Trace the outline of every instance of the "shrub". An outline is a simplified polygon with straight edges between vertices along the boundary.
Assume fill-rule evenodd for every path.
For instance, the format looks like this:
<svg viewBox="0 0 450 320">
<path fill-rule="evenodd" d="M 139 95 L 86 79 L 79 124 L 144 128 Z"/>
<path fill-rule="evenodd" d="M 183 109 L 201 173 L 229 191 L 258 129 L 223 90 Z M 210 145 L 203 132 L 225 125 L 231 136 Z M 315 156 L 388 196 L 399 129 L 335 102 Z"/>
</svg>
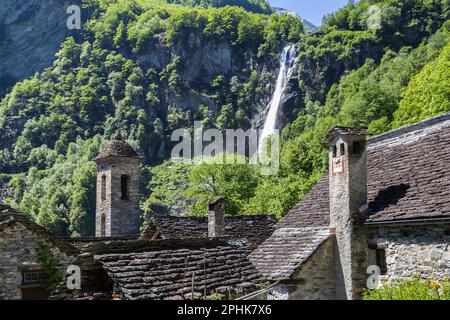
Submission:
<svg viewBox="0 0 450 320">
<path fill-rule="evenodd" d="M 390 284 L 384 284 L 381 288 L 372 290 L 366 290 L 363 295 L 363 300 L 450 300 L 450 282 L 448 278 L 446 278 L 440 281 L 434 280 L 426 280 L 416 277 L 411 279 L 398 281 Z"/>
<path fill-rule="evenodd" d="M 43 281 L 43 283 L 46 289 L 51 290 L 55 289 L 63 279 L 63 273 L 62 269 L 58 266 L 58 262 L 54 254 L 46 244 L 42 244 L 38 249 L 37 254 L 37 260 L 41 265 L 44 271 L 45 275 Z"/>
</svg>

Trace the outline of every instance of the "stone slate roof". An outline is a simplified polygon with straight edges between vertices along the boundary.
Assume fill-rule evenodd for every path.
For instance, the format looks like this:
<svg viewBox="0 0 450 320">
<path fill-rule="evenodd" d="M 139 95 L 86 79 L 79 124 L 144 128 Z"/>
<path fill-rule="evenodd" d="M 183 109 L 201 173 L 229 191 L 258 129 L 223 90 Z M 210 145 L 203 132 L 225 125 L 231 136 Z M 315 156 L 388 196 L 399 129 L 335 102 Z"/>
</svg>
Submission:
<svg viewBox="0 0 450 320">
<path fill-rule="evenodd" d="M 194 273 L 194 299 L 204 298 L 205 290 L 207 295 L 217 292 L 226 295 L 236 296 L 257 290 L 264 280 L 247 258 L 251 251 L 250 247 L 232 245 L 223 239 L 190 239 L 188 240 L 136 240 L 87 243 L 75 263 L 79 264 L 82 271 L 82 290 L 74 294 L 66 289 L 63 281 L 57 290 L 52 293 L 52 299 L 109 299 L 116 296 L 122 299 L 138 300 L 143 299 L 160 300 L 183 299 L 191 299 L 193 275 Z M 105 272 L 112 282 L 105 281 Z M 104 280 L 98 282 L 99 277 Z"/>
<path fill-rule="evenodd" d="M 204 238 L 208 237 L 208 217 L 180 217 L 158 214 L 153 214 L 148 217 L 150 222 L 149 228 L 144 232 L 150 237 L 154 235 L 156 230 L 151 230 L 156 228 L 161 239 L 177 239 Z M 275 225 L 278 221 L 272 216 L 256 216 L 247 216 L 225 217 L 225 237 L 233 239 L 246 239 L 253 244 L 257 244 L 261 243 L 271 235 L 275 229 Z"/>
<path fill-rule="evenodd" d="M 433 218 L 450 218 L 450 113 L 449 113 L 369 139 L 367 152 L 368 170 L 368 187 L 369 217 L 366 223 L 390 223 L 396 221 L 412 221 Z M 249 258 L 261 273 L 270 280 L 288 280 L 298 267 L 328 238 L 333 236 L 329 229 L 329 194 L 328 175 L 325 175 L 312 189 L 277 225 L 277 231 L 254 251 Z"/>
<path fill-rule="evenodd" d="M 373 222 L 450 217 L 450 113 L 443 116 L 438 117 L 370 139 L 367 152 L 368 160 L 368 178 L 369 222 Z"/>
<path fill-rule="evenodd" d="M 330 231 L 328 226 L 324 227 L 282 228 L 276 230 L 272 236 L 268 239 L 254 251 L 249 256 L 250 261 L 254 264 L 258 271 L 262 273 L 267 280 L 287 280 L 292 276 L 302 263 L 309 259 L 320 246 L 324 242 L 331 237 Z"/>
<path fill-rule="evenodd" d="M 38 225 L 28 217 L 26 215 L 22 214 L 10 207 L 5 205 L 0 205 L 0 236 L 2 230 L 13 225 L 18 223 L 24 226 L 29 230 L 35 233 L 42 239 L 51 243 L 60 249 L 67 254 L 73 256 L 79 253 L 79 250 L 63 239 L 60 238 L 48 231 L 43 227 Z"/>
<path fill-rule="evenodd" d="M 290 228 L 319 227 L 328 226 L 330 217 L 329 214 L 329 196 L 328 187 L 329 181 L 328 176 L 324 176 L 301 201 L 290 210 L 287 215 L 280 220 L 276 226 L 278 228 L 284 228 L 282 227 Z"/>
<path fill-rule="evenodd" d="M 121 136 L 117 136 L 108 144 L 106 146 L 94 160 L 99 160 L 108 157 L 112 156 L 117 157 L 122 157 L 139 158 L 139 156 L 135 150 L 126 142 L 122 140 Z"/>
<path fill-rule="evenodd" d="M 250 260 L 261 273 L 269 280 L 287 280 L 293 275 L 300 265 L 308 259 L 319 247 L 323 243 L 331 236 L 329 229 L 329 208 L 328 177 L 326 176 L 320 180 L 304 198 L 297 205 L 293 207 L 283 219 L 276 225 L 277 230 L 253 252 L 249 257 Z"/>
</svg>

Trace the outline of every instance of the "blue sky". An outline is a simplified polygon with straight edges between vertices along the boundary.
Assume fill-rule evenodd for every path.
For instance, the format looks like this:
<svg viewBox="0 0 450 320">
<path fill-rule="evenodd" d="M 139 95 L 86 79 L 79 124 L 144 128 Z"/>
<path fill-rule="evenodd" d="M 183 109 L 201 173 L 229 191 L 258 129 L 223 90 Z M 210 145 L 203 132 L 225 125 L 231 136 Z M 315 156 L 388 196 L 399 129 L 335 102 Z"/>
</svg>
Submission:
<svg viewBox="0 0 450 320">
<path fill-rule="evenodd" d="M 292 10 L 297 12 L 301 17 L 313 23 L 318 26 L 321 25 L 322 17 L 327 14 L 335 11 L 341 7 L 348 3 L 348 0 L 269 0 L 270 5 L 275 7 L 279 7 Z"/>
</svg>

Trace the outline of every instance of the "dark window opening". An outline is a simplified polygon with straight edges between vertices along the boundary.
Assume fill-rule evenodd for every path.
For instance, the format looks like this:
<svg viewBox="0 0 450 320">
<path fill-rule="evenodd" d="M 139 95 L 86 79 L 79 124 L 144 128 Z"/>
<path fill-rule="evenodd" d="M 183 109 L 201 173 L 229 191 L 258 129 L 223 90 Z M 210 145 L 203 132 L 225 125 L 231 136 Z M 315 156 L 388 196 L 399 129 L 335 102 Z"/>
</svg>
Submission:
<svg viewBox="0 0 450 320">
<path fill-rule="evenodd" d="M 385 275 L 387 272 L 386 253 L 385 249 L 376 249 L 376 263 L 379 267 L 380 269 L 381 275 Z"/>
<path fill-rule="evenodd" d="M 126 175 L 122 175 L 121 180 L 121 200 L 127 200 L 128 198 L 128 176 Z"/>
<path fill-rule="evenodd" d="M 360 153 L 361 155 L 361 143 L 359 142 L 353 142 L 353 154 L 359 155 Z"/>
<path fill-rule="evenodd" d="M 333 157 L 336 158 L 337 156 L 337 149 L 336 144 L 333 148 Z"/>
<path fill-rule="evenodd" d="M 102 214 L 101 217 L 101 237 L 106 237 L 106 218 L 105 214 Z"/>
<path fill-rule="evenodd" d="M 340 145 L 340 155 L 343 156 L 345 155 L 345 145 L 346 144 L 342 143 Z"/>
<path fill-rule="evenodd" d="M 106 177 L 104 174 L 101 179 L 101 199 L 103 203 L 106 199 Z"/>
</svg>

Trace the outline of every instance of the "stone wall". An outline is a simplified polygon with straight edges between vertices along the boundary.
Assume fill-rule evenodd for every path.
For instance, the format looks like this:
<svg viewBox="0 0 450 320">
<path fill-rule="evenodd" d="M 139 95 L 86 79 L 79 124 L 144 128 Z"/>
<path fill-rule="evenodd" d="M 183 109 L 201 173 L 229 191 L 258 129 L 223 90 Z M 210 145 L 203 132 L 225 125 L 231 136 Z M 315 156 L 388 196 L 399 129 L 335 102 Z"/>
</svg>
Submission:
<svg viewBox="0 0 450 320">
<path fill-rule="evenodd" d="M 318 249 L 300 269 L 295 275 L 294 278 L 301 281 L 301 285 L 297 286 L 295 291 L 291 292 L 289 296 L 289 300 L 330 300 L 335 299 L 335 255 L 335 238 L 333 237 L 322 244 Z"/>
<path fill-rule="evenodd" d="M 335 276 L 335 238 L 330 238 L 321 245 L 317 250 L 301 267 L 295 274 L 292 281 L 288 282 L 282 282 L 267 293 L 268 300 L 331 300 L 335 299 L 335 287 L 336 283 Z"/>
<path fill-rule="evenodd" d="M 39 237 L 20 223 L 15 223 L 2 229 L 0 233 L 0 300 L 10 300 L 21 299 L 22 271 L 41 269 L 37 261 L 37 252 L 41 244 Z M 55 247 L 50 244 L 48 244 L 55 256 L 59 258 L 59 263 L 63 266 L 69 265 L 70 258 Z"/>
<path fill-rule="evenodd" d="M 445 224 L 438 224 L 417 226 L 380 226 L 371 228 L 370 233 L 371 242 L 385 248 L 386 255 L 387 271 L 386 275 L 382 275 L 382 281 L 389 281 L 416 276 L 417 275 L 423 278 L 434 279 L 440 279 L 450 275 L 450 223 Z M 371 263 L 375 261 L 374 254 L 376 250 L 371 250 Z"/>
</svg>

